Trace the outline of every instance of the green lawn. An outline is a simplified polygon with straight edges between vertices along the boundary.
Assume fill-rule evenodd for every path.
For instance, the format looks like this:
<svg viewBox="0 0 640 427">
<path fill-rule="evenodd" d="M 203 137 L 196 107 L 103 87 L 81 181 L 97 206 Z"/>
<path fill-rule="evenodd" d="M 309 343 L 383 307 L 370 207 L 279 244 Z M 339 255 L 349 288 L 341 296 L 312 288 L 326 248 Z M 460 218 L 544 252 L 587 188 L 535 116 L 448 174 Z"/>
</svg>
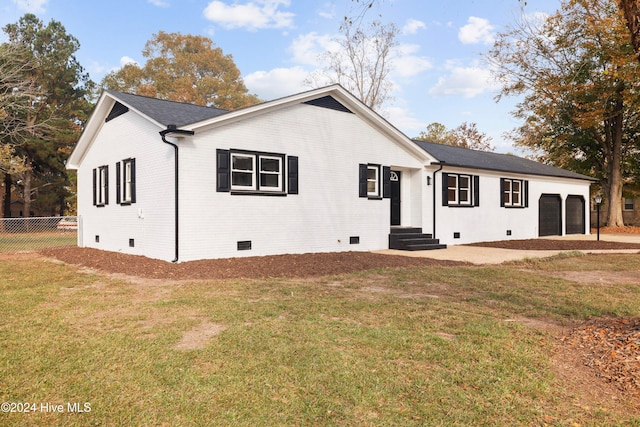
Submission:
<svg viewBox="0 0 640 427">
<path fill-rule="evenodd" d="M 640 316 L 640 284 L 621 282 L 619 288 L 564 280 L 548 276 L 545 272 L 590 269 L 640 271 L 640 258 L 636 255 L 558 258 L 550 261 L 492 267 L 384 269 L 347 275 L 310 279 L 202 281 L 196 282 L 131 281 L 77 272 L 73 267 L 33 259 L 1 261 L 0 270 L 0 401 L 37 403 L 34 413 L 0 413 L 0 425 L 77 426 L 165 425 L 328 426 L 521 426 L 544 425 L 573 426 L 640 425 L 640 418 L 615 408 L 583 406 L 552 372 L 550 354 L 556 340 L 548 332 L 511 319 L 532 318 L 566 325 L 596 316 Z M 91 412 L 69 413 L 69 402 Z M 63 405 L 63 413 L 53 412 L 57 405 Z"/>
<path fill-rule="evenodd" d="M 0 252 L 8 252 L 32 250 L 55 247 L 68 246 L 73 246 L 77 245 L 77 231 L 49 231 L 51 232 L 13 233 L 0 233 Z"/>
</svg>

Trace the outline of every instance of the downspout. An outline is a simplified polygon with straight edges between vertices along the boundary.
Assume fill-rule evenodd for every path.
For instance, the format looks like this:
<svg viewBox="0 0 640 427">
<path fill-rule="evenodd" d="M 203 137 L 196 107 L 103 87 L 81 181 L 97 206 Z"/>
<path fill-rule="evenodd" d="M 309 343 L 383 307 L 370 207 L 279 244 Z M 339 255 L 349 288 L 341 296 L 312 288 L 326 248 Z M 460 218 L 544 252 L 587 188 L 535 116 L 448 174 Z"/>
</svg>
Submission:
<svg viewBox="0 0 640 427">
<path fill-rule="evenodd" d="M 179 258 L 179 189 L 178 185 L 179 181 L 179 168 L 178 145 L 167 140 L 166 136 L 170 134 L 173 136 L 177 136 L 194 135 L 193 131 L 177 129 L 177 125 L 167 125 L 167 129 L 160 131 L 161 138 L 164 143 L 171 145 L 174 149 L 174 213 L 174 223 L 175 255 L 172 261 L 174 263 L 178 262 Z"/>
<path fill-rule="evenodd" d="M 439 165 L 439 169 L 435 170 L 432 175 L 433 195 L 433 234 L 432 238 L 436 240 L 436 173 L 440 172 L 443 168 L 445 162 L 441 162 L 437 163 L 433 163 Z"/>
</svg>

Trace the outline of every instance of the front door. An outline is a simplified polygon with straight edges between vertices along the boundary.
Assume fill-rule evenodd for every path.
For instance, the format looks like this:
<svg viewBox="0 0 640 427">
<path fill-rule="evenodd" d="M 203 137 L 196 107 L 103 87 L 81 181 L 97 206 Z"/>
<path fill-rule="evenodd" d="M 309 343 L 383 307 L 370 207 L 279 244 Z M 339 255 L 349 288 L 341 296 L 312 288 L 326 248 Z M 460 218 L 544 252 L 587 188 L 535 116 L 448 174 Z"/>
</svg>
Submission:
<svg viewBox="0 0 640 427">
<path fill-rule="evenodd" d="M 397 226 L 401 225 L 401 201 L 400 194 L 401 172 L 392 170 L 390 182 L 391 186 L 391 216 L 391 226 Z"/>
</svg>

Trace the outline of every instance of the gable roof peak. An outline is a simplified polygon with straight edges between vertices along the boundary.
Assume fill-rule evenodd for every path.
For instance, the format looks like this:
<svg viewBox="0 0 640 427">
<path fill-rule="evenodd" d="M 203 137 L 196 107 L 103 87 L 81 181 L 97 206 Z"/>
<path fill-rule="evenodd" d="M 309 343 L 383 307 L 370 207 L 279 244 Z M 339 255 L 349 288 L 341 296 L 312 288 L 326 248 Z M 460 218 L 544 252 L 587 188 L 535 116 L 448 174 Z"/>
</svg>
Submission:
<svg viewBox="0 0 640 427">
<path fill-rule="evenodd" d="M 164 127 L 170 124 L 174 124 L 178 126 L 182 126 L 215 117 L 229 112 L 228 110 L 182 102 L 162 99 L 134 94 L 109 90 L 103 91 L 117 101 L 128 107 L 133 109 L 157 122 Z"/>
</svg>

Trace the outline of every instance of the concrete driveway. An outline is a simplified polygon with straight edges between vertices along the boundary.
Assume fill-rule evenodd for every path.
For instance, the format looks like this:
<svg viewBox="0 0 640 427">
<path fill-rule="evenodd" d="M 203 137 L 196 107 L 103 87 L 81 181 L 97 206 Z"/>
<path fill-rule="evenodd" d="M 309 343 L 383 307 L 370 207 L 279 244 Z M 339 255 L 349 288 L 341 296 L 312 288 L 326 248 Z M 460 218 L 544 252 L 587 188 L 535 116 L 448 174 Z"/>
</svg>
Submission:
<svg viewBox="0 0 640 427">
<path fill-rule="evenodd" d="M 469 262 L 475 264 L 499 264 L 508 261 L 513 261 L 528 258 L 542 258 L 556 255 L 562 252 L 568 252 L 565 250 L 519 250 L 459 245 L 454 245 L 440 250 L 416 251 L 384 250 L 375 252 L 379 253 L 408 256 L 413 257 L 422 257 L 441 260 L 447 260 Z M 640 235 L 628 234 L 601 234 L 600 239 L 606 241 L 640 243 Z M 550 236 L 545 238 L 553 239 L 574 240 L 596 240 L 596 234 L 589 235 Z M 639 249 L 623 249 L 619 250 L 582 250 L 579 252 L 588 253 L 640 253 Z"/>
</svg>

